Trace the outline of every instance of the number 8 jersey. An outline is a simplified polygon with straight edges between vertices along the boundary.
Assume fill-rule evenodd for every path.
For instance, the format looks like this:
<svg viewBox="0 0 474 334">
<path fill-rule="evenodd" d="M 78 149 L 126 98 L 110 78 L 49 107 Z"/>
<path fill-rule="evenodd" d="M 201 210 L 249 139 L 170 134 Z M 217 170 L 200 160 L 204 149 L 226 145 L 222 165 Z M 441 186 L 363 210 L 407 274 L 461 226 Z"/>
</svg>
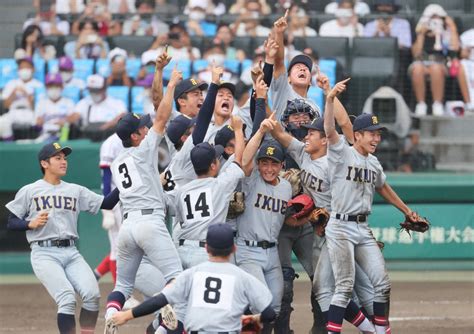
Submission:
<svg viewBox="0 0 474 334">
<path fill-rule="evenodd" d="M 134 147 L 126 148 L 114 161 L 111 166 L 111 170 L 114 182 L 120 192 L 120 199 L 124 213 L 142 209 L 154 209 L 163 214 L 165 209 L 163 191 L 159 178 L 158 163 L 158 150 L 159 144 L 163 138 L 152 127 L 138 147 Z"/>
</svg>

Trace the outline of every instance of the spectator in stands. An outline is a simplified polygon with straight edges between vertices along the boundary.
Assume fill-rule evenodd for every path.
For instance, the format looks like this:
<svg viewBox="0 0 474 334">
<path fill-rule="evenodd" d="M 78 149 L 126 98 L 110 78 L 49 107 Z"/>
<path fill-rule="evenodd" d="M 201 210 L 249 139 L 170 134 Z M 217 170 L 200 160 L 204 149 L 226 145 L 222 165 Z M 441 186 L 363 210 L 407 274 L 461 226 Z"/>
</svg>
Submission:
<svg viewBox="0 0 474 334">
<path fill-rule="evenodd" d="M 33 109 L 34 97 L 35 89 L 39 88 L 43 88 L 43 84 L 33 77 L 34 71 L 34 66 L 32 58 L 27 56 L 17 60 L 18 68 L 18 79 L 13 79 L 7 82 L 2 92 L 2 96 L 4 107 L 8 109 L 13 109 L 17 105 L 27 106 L 28 108 Z"/>
<path fill-rule="evenodd" d="M 56 13 L 59 14 L 79 14 L 83 12 L 85 8 L 85 5 L 83 0 L 56 0 Z M 42 0 L 33 0 L 34 2 L 38 2 L 38 3 Z"/>
<path fill-rule="evenodd" d="M 382 16 L 378 19 L 369 22 L 365 25 L 364 32 L 364 37 L 394 37 L 398 39 L 399 48 L 411 48 L 412 44 L 412 37 L 410 23 L 405 19 L 399 18 L 395 16 L 399 8 L 399 6 L 395 0 L 376 0 L 374 6 L 376 12 Z"/>
<path fill-rule="evenodd" d="M 466 31 L 460 36 L 461 46 L 461 55 L 462 59 L 461 64 L 458 75 L 458 79 L 461 91 L 465 105 L 466 112 L 474 113 L 474 28 Z"/>
<path fill-rule="evenodd" d="M 95 74 L 87 77 L 87 88 L 89 91 L 90 95 L 79 101 L 75 107 L 74 112 L 70 118 L 70 122 L 73 123 L 81 122 L 83 128 L 89 126 L 96 126 L 98 130 L 108 130 L 113 128 L 124 112 L 127 112 L 127 108 L 122 100 L 120 100 L 107 95 L 107 87 L 105 79 L 99 75 Z"/>
<path fill-rule="evenodd" d="M 42 32 L 39 26 L 35 25 L 29 25 L 24 31 L 22 36 L 21 43 L 21 48 L 26 51 L 26 56 L 34 58 L 42 58 L 46 60 L 55 58 L 56 54 L 56 50 L 54 46 L 44 44 L 44 37 Z"/>
<path fill-rule="evenodd" d="M 208 61 L 208 67 L 200 71 L 197 75 L 200 81 L 207 82 L 212 82 L 212 65 L 223 67 L 224 71 L 222 75 L 222 81 L 236 83 L 238 79 L 237 74 L 238 73 L 234 73 L 225 67 L 225 63 L 226 57 L 224 48 L 220 45 L 214 45 L 206 51 L 203 58 Z"/>
<path fill-rule="evenodd" d="M 128 19 L 124 21 L 122 28 L 122 35 L 151 36 L 167 33 L 169 28 L 167 24 L 160 20 L 153 14 L 155 9 L 155 2 L 152 0 L 139 0 L 136 2 L 137 8 L 137 14 Z M 143 17 L 141 15 L 147 16 L 148 18 Z M 151 14 L 151 18 L 149 18 Z"/>
<path fill-rule="evenodd" d="M 152 85 L 154 77 L 154 74 L 148 74 L 145 78 L 141 80 L 137 80 L 136 84 L 134 85 L 144 88 L 143 93 L 143 114 L 150 114 L 153 120 L 155 115 L 155 110 L 151 97 L 152 92 L 151 94 Z"/>
<path fill-rule="evenodd" d="M 62 96 L 63 84 L 61 76 L 59 73 L 50 73 L 46 75 L 45 83 L 46 87 L 46 96 L 39 100 L 36 104 L 35 108 L 36 126 L 42 130 L 40 136 L 46 141 L 55 141 L 59 139 L 60 131 L 63 125 L 68 121 L 68 117 L 73 113 L 74 107 L 74 102 L 70 99 Z"/>
<path fill-rule="evenodd" d="M 89 19 L 79 22 L 79 34 L 77 40 L 68 42 L 64 47 L 64 53 L 71 58 L 87 59 L 106 58 L 109 48 L 108 43 L 99 36 L 99 25 L 94 21 Z"/>
<path fill-rule="evenodd" d="M 168 53 L 174 60 L 191 60 L 198 59 L 202 56 L 198 48 L 192 46 L 190 38 L 184 26 L 180 23 L 174 23 L 170 25 L 169 33 L 166 35 L 161 35 L 156 38 L 150 49 L 154 51 L 154 54 L 153 58 L 156 59 L 158 55 L 162 53 L 166 44 L 169 44 Z"/>
<path fill-rule="evenodd" d="M 115 48 L 109 53 L 108 57 L 110 62 L 111 72 L 109 76 L 106 81 L 107 86 L 125 86 L 132 87 L 133 83 L 132 79 L 127 75 L 126 66 L 127 52 L 124 50 L 119 48 Z"/>
<path fill-rule="evenodd" d="M 137 0 L 139 1 L 133 0 L 110 0 L 105 2 L 107 2 L 107 7 L 108 11 L 112 14 L 126 14 L 135 13 L 140 4 L 144 2 L 152 4 L 154 7 L 155 1 L 153 0 Z"/>
<path fill-rule="evenodd" d="M 91 20 L 96 22 L 97 28 L 97 33 L 101 36 L 111 36 L 120 34 L 121 30 L 120 24 L 112 20 L 112 16 L 105 5 L 103 4 L 101 0 L 90 0 L 83 13 L 79 17 L 72 25 L 72 30 L 71 28 L 73 34 L 80 34 L 81 30 L 80 27 L 82 23 L 86 20 Z"/>
<path fill-rule="evenodd" d="M 37 13 L 34 18 L 27 19 L 23 25 L 23 31 L 29 26 L 33 24 L 38 25 L 42 31 L 45 36 L 52 35 L 68 35 L 70 30 L 69 22 L 63 20 L 58 16 L 56 14 L 55 5 L 53 4 L 48 11 L 40 11 L 39 5 L 36 11 Z"/>
<path fill-rule="evenodd" d="M 188 15 L 187 30 L 191 35 L 204 36 L 216 36 L 217 24 L 213 23 L 206 20 L 207 13 L 206 11 L 211 2 L 207 0 L 188 0 L 187 9 L 188 7 Z"/>
<path fill-rule="evenodd" d="M 304 9 L 294 4 L 290 9 L 289 15 L 289 19 L 288 34 L 294 37 L 306 37 L 317 36 L 317 32 L 312 28 L 308 26 L 309 18 L 306 13 Z"/>
<path fill-rule="evenodd" d="M 354 10 L 354 0 L 341 0 L 338 2 L 338 6 L 334 13 L 336 19 L 328 21 L 322 24 L 319 32 L 320 36 L 337 37 L 346 37 L 350 38 L 363 35 L 363 25 L 358 22 L 358 17 Z"/>
<path fill-rule="evenodd" d="M 459 38 L 456 25 L 453 20 L 440 5 L 434 4 L 430 4 L 425 9 L 416 27 L 416 40 L 412 47 L 412 51 L 414 62 L 410 67 L 410 71 L 417 104 L 415 110 L 415 114 L 419 116 L 423 116 L 427 114 L 427 106 L 425 102 L 426 94 L 426 88 L 425 77 L 429 75 L 431 84 L 431 91 L 433 99 L 432 114 L 436 116 L 440 116 L 444 115 L 444 107 L 443 102 L 444 96 L 445 76 L 447 72 L 446 63 L 446 56 L 448 52 L 455 53 L 459 50 Z"/>
<path fill-rule="evenodd" d="M 61 76 L 63 85 L 65 88 L 70 86 L 78 88 L 81 92 L 85 89 L 86 83 L 81 79 L 74 77 L 74 65 L 72 59 L 66 56 L 64 56 L 59 58 L 58 63 L 58 69 Z"/>
<path fill-rule="evenodd" d="M 237 15 L 242 14 L 247 12 L 246 8 L 247 0 L 236 0 L 236 2 L 231 6 L 229 10 L 229 14 Z M 263 15 L 268 15 L 272 13 L 271 7 L 267 4 L 266 0 L 259 0 L 258 2 L 260 3 L 262 16 Z"/>
<path fill-rule="evenodd" d="M 368 14 L 370 14 L 370 8 L 368 4 L 364 2 L 359 0 L 355 0 L 354 3 L 354 9 L 355 13 L 359 16 L 364 16 Z M 337 0 L 326 5 L 325 9 L 325 13 L 328 14 L 335 14 L 337 11 L 341 2 L 345 1 L 343 0 Z"/>
<path fill-rule="evenodd" d="M 154 73 L 155 71 L 155 67 L 156 59 L 159 53 L 158 53 L 154 50 L 149 50 L 145 52 L 144 52 L 141 57 L 141 65 L 142 65 L 139 72 L 137 76 L 137 81 L 142 80 L 143 80 L 149 75 Z"/>
<path fill-rule="evenodd" d="M 263 13 L 262 4 L 257 0 L 248 0 L 236 21 L 230 26 L 235 36 L 267 37 L 271 30 L 267 27 L 260 25 L 260 18 L 264 15 Z"/>
<path fill-rule="evenodd" d="M 184 14 L 188 15 L 189 16 L 192 10 L 192 7 L 197 4 L 203 8 L 205 12 L 206 15 L 213 15 L 217 16 L 221 15 L 226 14 L 226 8 L 224 3 L 220 0 L 207 0 L 193 1 L 188 0 L 188 2 L 185 7 L 184 10 Z"/>
<path fill-rule="evenodd" d="M 216 35 L 212 42 L 215 45 L 220 45 L 224 47 L 226 54 L 226 59 L 243 61 L 247 57 L 244 51 L 236 48 L 232 46 L 232 42 L 234 37 L 233 33 L 228 24 L 221 23 L 218 27 Z"/>
</svg>

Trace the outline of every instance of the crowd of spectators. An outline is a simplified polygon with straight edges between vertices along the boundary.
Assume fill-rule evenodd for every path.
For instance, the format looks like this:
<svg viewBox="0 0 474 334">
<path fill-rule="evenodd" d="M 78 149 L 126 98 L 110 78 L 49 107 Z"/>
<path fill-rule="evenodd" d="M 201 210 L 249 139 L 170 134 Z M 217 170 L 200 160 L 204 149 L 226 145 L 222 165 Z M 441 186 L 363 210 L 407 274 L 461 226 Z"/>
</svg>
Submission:
<svg viewBox="0 0 474 334">
<path fill-rule="evenodd" d="M 474 29 L 467 27 L 458 28 L 455 20 L 439 5 L 432 4 L 427 6 L 416 23 L 398 14 L 400 7 L 396 0 L 374 0 L 372 7 L 359 0 L 338 0 L 325 6 L 326 19 L 319 21 L 317 26 L 303 3 L 284 1 L 268 2 L 264 0 L 238 0 L 226 7 L 227 2 L 207 0 L 188 0 L 175 19 L 160 14 L 159 9 L 167 4 L 167 0 L 88 0 L 62 0 L 50 1 L 32 0 L 37 13 L 25 21 L 20 45 L 14 56 L 18 66 L 17 77 L 6 83 L 2 90 L 3 109 L 13 111 L 10 117 L 0 116 L 0 135 L 5 139 L 11 138 L 14 132 L 7 130 L 18 118 L 15 113 L 25 114 L 25 110 L 31 110 L 31 122 L 38 134 L 59 137 L 62 125 L 71 123 L 83 124 L 96 123 L 96 107 L 108 112 L 100 113 L 100 130 L 111 129 L 121 112 L 131 111 L 121 101 L 106 95 L 108 86 L 144 87 L 144 112 L 154 112 L 149 99 L 149 91 L 153 78 L 155 58 L 166 48 L 175 61 L 188 60 L 192 62 L 207 61 L 202 67 L 195 66 L 191 74 L 203 81 L 209 81 L 210 75 L 208 64 L 216 63 L 225 67 L 227 59 L 247 64 L 236 69 L 226 68 L 223 79 L 238 84 L 238 106 L 245 102 L 251 85 L 250 68 L 262 59 L 263 45 L 249 51 L 234 43 L 236 37 L 252 37 L 262 41 L 271 31 L 272 16 L 279 15 L 288 8 L 289 24 L 285 44 L 285 55 L 290 59 L 301 52 L 318 61 L 318 51 L 310 46 L 299 48 L 294 44 L 294 39 L 319 36 L 355 38 L 396 37 L 400 51 L 399 88 L 404 89 L 403 95 L 410 100 L 415 115 L 424 116 L 430 112 L 436 116 L 445 115 L 445 85 L 447 77 L 457 78 L 466 113 L 474 110 Z M 81 80 L 74 76 L 73 59 L 107 59 L 110 67 L 105 78 L 97 74 Z M 110 48 L 108 37 L 125 35 L 150 36 L 153 40 L 148 50 L 140 54 L 119 48 Z M 44 83 L 34 78 L 34 59 L 58 59 L 57 74 L 47 68 Z M 79 88 L 81 99 L 75 103 L 61 94 L 70 86 Z M 133 56 L 142 60 L 137 74 L 132 76 L 127 69 L 127 63 Z M 46 41 L 48 36 L 67 36 L 62 50 Z M 42 99 L 35 101 L 37 89 L 45 90 Z M 313 73 L 315 80 L 319 70 L 315 68 Z M 433 101 L 430 109 L 427 103 L 428 99 Z M 199 37 L 200 44 L 192 43 Z M 233 20 L 218 19 L 227 16 Z"/>
</svg>

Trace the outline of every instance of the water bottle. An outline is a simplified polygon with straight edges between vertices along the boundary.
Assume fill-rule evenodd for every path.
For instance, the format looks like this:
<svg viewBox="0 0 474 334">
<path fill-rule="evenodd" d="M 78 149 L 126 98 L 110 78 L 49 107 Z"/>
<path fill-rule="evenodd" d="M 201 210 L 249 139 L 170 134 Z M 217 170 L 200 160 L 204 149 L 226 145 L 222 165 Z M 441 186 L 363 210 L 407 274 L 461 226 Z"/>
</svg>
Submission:
<svg viewBox="0 0 474 334">
<path fill-rule="evenodd" d="M 69 123 L 64 123 L 64 124 L 61 129 L 60 134 L 59 141 L 62 142 L 67 141 L 69 137 L 70 126 Z"/>
</svg>

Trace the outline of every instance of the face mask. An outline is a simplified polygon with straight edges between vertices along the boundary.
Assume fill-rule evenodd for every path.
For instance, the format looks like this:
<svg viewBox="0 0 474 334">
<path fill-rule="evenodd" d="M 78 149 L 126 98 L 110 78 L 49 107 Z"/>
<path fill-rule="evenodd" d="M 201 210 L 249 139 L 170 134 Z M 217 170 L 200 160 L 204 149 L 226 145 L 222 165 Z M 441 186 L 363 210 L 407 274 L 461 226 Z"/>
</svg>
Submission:
<svg viewBox="0 0 474 334">
<path fill-rule="evenodd" d="M 201 21 L 205 19 L 205 13 L 201 11 L 191 11 L 189 14 L 189 19 L 195 21 Z"/>
<path fill-rule="evenodd" d="M 214 60 L 215 65 L 217 66 L 221 66 L 223 65 L 226 58 L 224 55 L 220 54 L 211 54 L 206 57 L 206 59 L 211 65 Z"/>
<path fill-rule="evenodd" d="M 23 68 L 18 71 L 19 78 L 23 81 L 27 81 L 31 79 L 33 73 L 31 69 L 27 68 Z"/>
<path fill-rule="evenodd" d="M 68 82 L 72 79 L 73 75 L 72 72 L 60 72 L 61 77 L 63 82 Z"/>
<path fill-rule="evenodd" d="M 61 97 L 62 89 L 57 87 L 53 87 L 55 88 L 49 88 L 46 90 L 47 94 L 47 95 L 51 100 L 55 101 L 59 99 Z"/>
<path fill-rule="evenodd" d="M 353 12 L 351 9 L 347 9 L 342 8 L 335 10 L 335 15 L 338 20 L 344 25 L 349 23 L 352 16 L 353 16 Z"/>
<path fill-rule="evenodd" d="M 100 93 L 91 93 L 90 96 L 93 102 L 96 103 L 100 103 L 103 99 L 103 95 Z"/>
</svg>

